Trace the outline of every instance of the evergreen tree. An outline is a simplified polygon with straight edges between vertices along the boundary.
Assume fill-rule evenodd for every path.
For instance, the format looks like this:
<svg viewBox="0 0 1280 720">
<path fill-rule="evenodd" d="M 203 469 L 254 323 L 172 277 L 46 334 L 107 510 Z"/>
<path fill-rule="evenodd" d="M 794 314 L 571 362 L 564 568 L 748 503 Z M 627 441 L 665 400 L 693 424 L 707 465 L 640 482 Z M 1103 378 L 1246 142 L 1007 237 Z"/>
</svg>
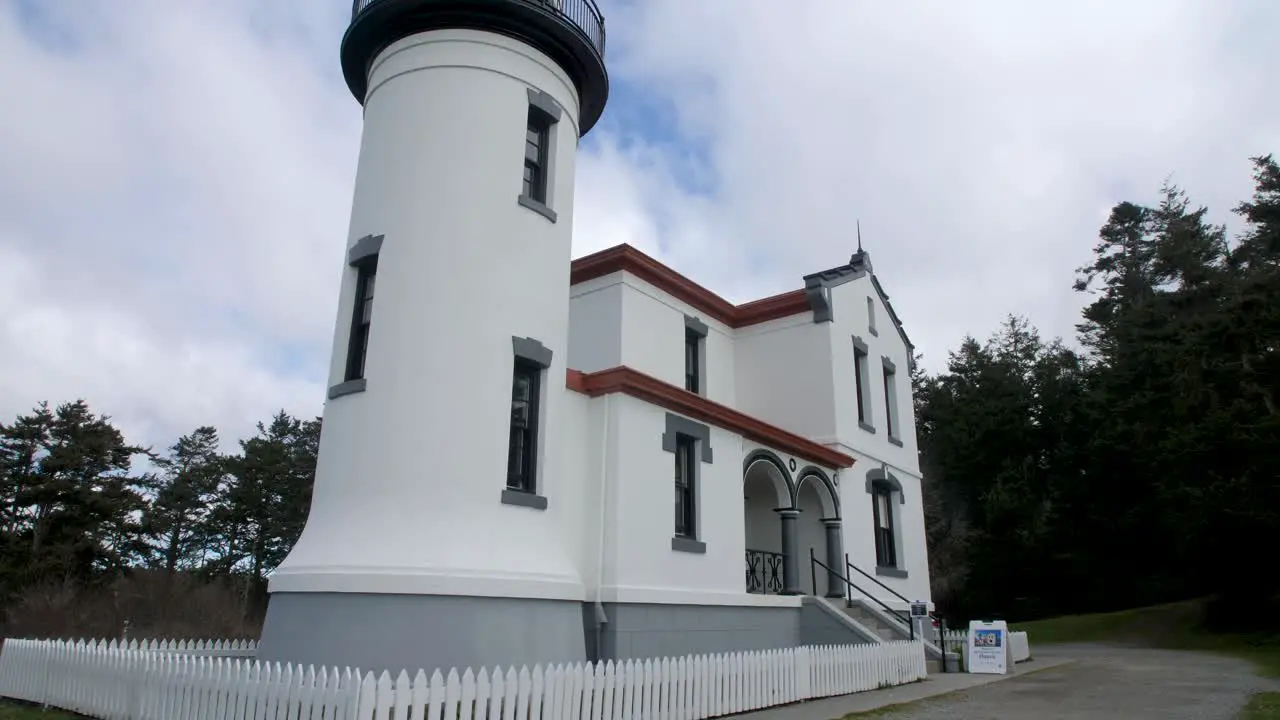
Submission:
<svg viewBox="0 0 1280 720">
<path fill-rule="evenodd" d="M 227 460 L 218 451 L 220 440 L 217 430 L 211 426 L 201 426 L 172 445 L 167 456 L 154 461 L 159 474 L 150 483 L 155 496 L 144 516 L 143 527 L 156 548 L 156 562 L 170 576 L 179 569 L 191 569 L 201 566 L 206 559 L 211 529 L 209 525 L 210 509 L 222 484 Z"/>
</svg>

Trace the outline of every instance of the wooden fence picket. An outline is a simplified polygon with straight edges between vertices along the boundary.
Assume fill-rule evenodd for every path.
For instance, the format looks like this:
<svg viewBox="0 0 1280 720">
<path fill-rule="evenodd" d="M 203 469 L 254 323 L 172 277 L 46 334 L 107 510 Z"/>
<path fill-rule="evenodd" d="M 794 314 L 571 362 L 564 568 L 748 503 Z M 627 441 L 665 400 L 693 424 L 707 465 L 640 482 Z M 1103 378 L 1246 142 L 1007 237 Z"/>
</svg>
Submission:
<svg viewBox="0 0 1280 720">
<path fill-rule="evenodd" d="M 255 642 L 202 639 L 42 641 L 8 638 L 0 651 L 0 696 L 56 707 L 107 720 L 507 720 L 702 720 L 810 699 L 851 693 L 920 680 L 927 674 L 924 647 L 918 640 L 851 646 L 809 646 L 716 654 L 511 667 L 434 669 L 429 676 L 424 670 L 362 673 L 359 669 L 261 662 L 248 656 L 257 651 Z M 960 633 L 948 633 L 941 641 L 950 647 Z"/>
</svg>

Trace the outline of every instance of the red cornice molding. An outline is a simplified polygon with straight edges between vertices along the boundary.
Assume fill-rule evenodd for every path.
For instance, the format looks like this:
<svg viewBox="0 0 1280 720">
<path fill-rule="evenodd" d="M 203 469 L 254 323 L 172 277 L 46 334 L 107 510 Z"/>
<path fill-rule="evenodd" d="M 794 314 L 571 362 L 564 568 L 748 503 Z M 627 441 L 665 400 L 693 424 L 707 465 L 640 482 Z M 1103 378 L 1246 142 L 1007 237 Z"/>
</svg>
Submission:
<svg viewBox="0 0 1280 720">
<path fill-rule="evenodd" d="M 810 311 L 810 307 L 803 289 L 791 291 L 736 306 L 719 296 L 631 246 L 622 244 L 572 261 L 570 284 L 574 285 L 617 272 L 626 271 L 734 329 Z"/>
<path fill-rule="evenodd" d="M 569 389 L 594 397 L 612 393 L 622 393 L 741 435 L 756 442 L 834 468 L 845 468 L 853 466 L 855 460 L 849 456 L 705 398 L 625 366 L 620 366 L 592 373 L 584 373 L 571 369 L 567 370 L 566 385 Z"/>
</svg>

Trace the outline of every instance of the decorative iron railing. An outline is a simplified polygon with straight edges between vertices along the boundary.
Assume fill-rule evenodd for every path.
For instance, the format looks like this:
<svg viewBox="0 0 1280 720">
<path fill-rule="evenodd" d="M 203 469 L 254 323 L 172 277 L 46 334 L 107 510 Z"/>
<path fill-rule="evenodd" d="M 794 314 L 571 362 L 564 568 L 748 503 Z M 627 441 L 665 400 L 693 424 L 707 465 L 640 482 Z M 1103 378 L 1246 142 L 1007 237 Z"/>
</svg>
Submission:
<svg viewBox="0 0 1280 720">
<path fill-rule="evenodd" d="M 748 593 L 759 594 L 782 594 L 784 589 L 783 576 L 784 555 L 767 551 L 746 549 L 746 587 Z"/>
<path fill-rule="evenodd" d="M 562 17 L 578 28 L 587 38 L 599 54 L 604 57 L 606 35 L 603 15 L 594 0 L 512 0 L 539 7 Z M 353 0 L 352 21 L 368 8 L 385 0 Z"/>
</svg>

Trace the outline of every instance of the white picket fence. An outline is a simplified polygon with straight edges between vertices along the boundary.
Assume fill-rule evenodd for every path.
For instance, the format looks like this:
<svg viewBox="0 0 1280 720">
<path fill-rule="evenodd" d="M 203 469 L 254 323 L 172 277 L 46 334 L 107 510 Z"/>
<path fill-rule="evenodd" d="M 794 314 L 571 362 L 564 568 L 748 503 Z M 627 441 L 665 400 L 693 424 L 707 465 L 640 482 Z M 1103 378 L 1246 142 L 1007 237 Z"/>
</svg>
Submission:
<svg viewBox="0 0 1280 720">
<path fill-rule="evenodd" d="M 1024 631 L 1009 631 L 1008 640 L 1012 655 L 1012 659 L 1016 663 L 1029 660 L 1031 655 L 1028 634 Z M 963 659 L 967 652 L 968 632 L 964 630 L 948 630 L 943 637 L 947 651 L 960 653 Z"/>
<path fill-rule="evenodd" d="M 926 678 L 925 652 L 919 640 L 871 645 L 824 646 L 646 660 L 473 670 L 391 675 L 261 662 L 239 658 L 185 655 L 165 649 L 140 649 L 98 642 L 8 640 L 0 653 L 0 696 L 56 707 L 107 720 L 545 720 L 698 720 L 811 699 L 846 694 L 913 682 Z"/>
<path fill-rule="evenodd" d="M 257 642 L 252 640 L 134 640 L 119 642 L 113 640 L 107 643 L 107 647 L 129 650 L 158 652 L 185 655 L 215 657 L 237 657 L 254 658 L 257 653 Z M 82 640 L 81 643 L 88 644 L 93 641 Z"/>
</svg>

